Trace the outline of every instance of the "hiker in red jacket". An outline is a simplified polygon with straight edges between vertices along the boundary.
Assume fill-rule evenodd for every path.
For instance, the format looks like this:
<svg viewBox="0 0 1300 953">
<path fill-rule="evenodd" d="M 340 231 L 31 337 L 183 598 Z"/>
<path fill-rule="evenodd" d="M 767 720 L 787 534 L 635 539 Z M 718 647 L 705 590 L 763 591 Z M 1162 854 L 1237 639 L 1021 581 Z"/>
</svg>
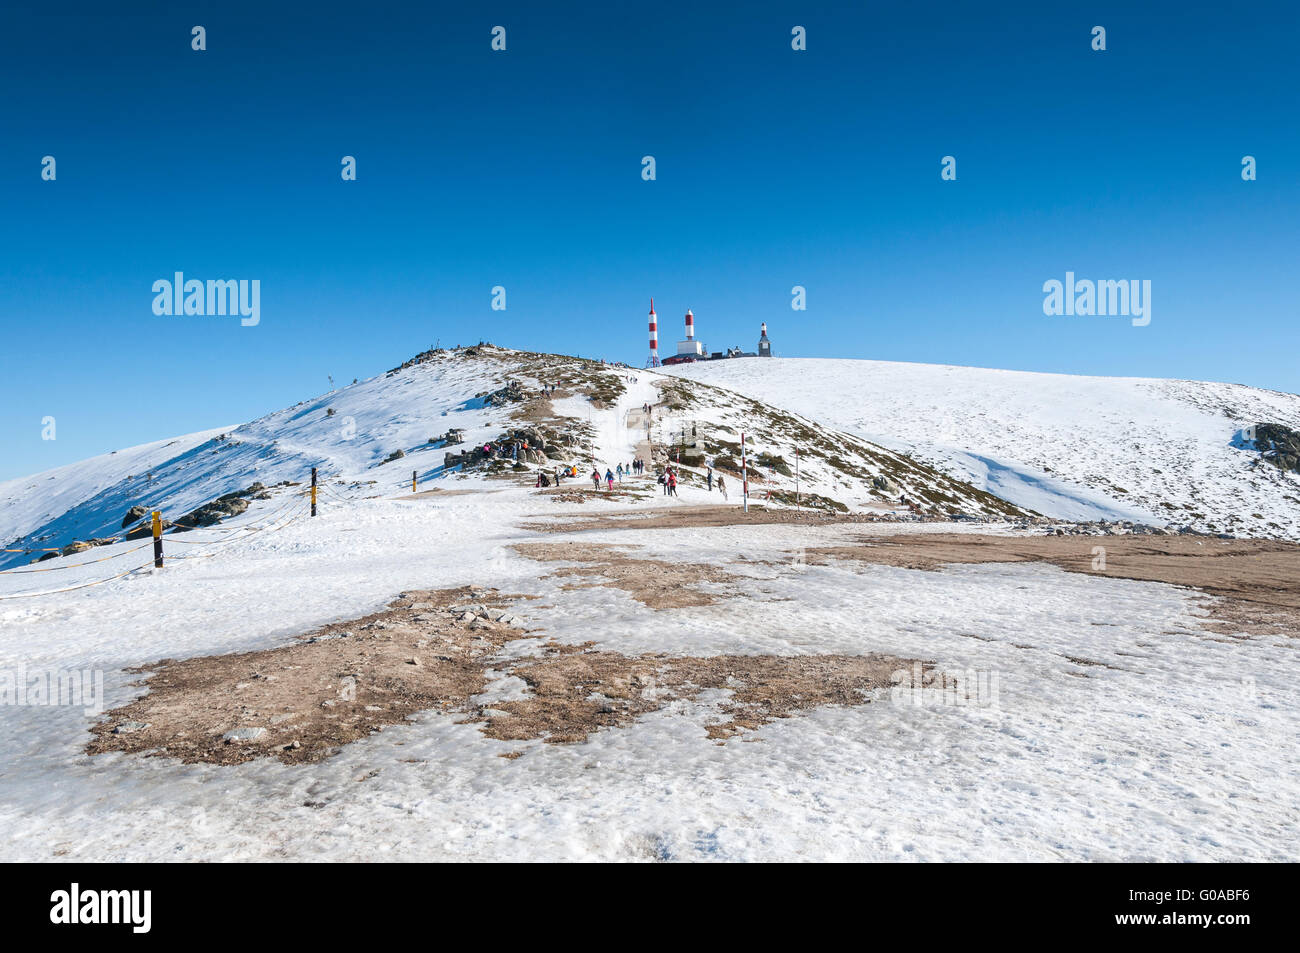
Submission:
<svg viewBox="0 0 1300 953">
<path fill-rule="evenodd" d="M 601 476 L 597 468 L 593 468 L 592 477 L 594 489 L 598 490 L 600 484 Z"/>
</svg>

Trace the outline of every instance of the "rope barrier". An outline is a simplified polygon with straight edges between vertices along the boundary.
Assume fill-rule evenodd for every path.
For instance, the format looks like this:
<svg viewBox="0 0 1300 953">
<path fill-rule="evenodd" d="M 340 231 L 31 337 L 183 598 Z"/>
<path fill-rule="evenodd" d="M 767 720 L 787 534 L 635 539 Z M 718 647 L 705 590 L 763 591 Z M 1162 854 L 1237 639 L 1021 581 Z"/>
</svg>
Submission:
<svg viewBox="0 0 1300 953">
<path fill-rule="evenodd" d="M 111 560 L 130 553 L 138 551 L 152 545 L 152 539 L 140 546 L 96 559 L 89 560 L 73 564 L 67 564 L 53 567 L 35 568 L 16 568 L 0 571 L 0 575 L 38 573 L 64 570 Z"/>
<path fill-rule="evenodd" d="M 269 526 L 235 540 L 228 539 L 219 541 L 213 541 L 211 545 L 215 547 L 234 541 L 235 542 L 252 537 L 266 531 L 278 531 L 285 528 L 303 517 L 303 514 L 297 514 L 275 526 Z M 182 560 L 200 558 L 209 558 L 217 554 L 209 552 L 207 553 L 193 553 L 185 555 L 167 557 L 172 560 Z"/>
<path fill-rule="evenodd" d="M 177 539 L 175 534 L 148 539 L 139 546 L 99 558 L 62 566 L 0 570 L 0 575 L 56 571 L 80 567 L 106 561 L 141 550 L 160 542 L 164 538 L 171 542 L 216 548 L 229 543 L 247 539 L 268 531 L 276 532 L 285 528 L 303 517 L 303 513 L 291 513 L 300 500 L 294 498 L 310 495 L 311 487 L 290 492 L 282 505 L 268 513 L 257 514 L 260 525 L 251 524 L 235 527 L 208 526 L 204 527 L 173 523 L 167 529 L 180 527 L 190 531 L 230 531 L 227 535 L 218 539 L 196 540 Z M 27 592 L 0 594 L 0 601 L 70 592 L 105 584 L 159 564 L 152 560 L 106 578 L 55 589 Z M 2 549 L 4 553 L 63 552 L 59 548 Z M 359 501 L 349 500 L 323 485 L 317 485 L 316 490 L 323 490 L 340 502 L 354 505 Z M 127 540 L 126 536 L 146 525 L 147 520 L 142 520 L 123 535 L 105 538 L 115 543 Z M 173 559 L 188 559 L 211 558 L 215 552 L 193 552 L 188 555 L 169 557 Z M 279 520 L 286 513 L 290 514 L 287 519 Z"/>
<path fill-rule="evenodd" d="M 55 594 L 79 590 L 107 583 L 153 566 L 151 561 L 107 578 L 58 589 L 0 595 L 0 601 L 6 600 Z M 296 514 L 277 525 L 267 525 L 240 538 L 247 538 L 268 530 L 281 530 L 301 518 L 303 514 Z M 176 560 L 183 559 L 210 558 L 217 553 L 195 553 L 187 556 L 174 556 L 169 558 Z M 222 541 L 206 541 L 211 545 L 216 546 L 223 542 L 232 541 L 229 537 Z M 79 565 L 84 565 L 104 560 L 93 560 Z M 146 545 L 137 548 L 143 548 L 153 544 L 151 539 Z M 73 568 L 71 567 L 51 567 L 55 568 Z M 135 548 L 126 552 L 134 552 Z"/>
<path fill-rule="evenodd" d="M 107 583 L 152 566 L 152 561 L 108 578 L 59 589 L 51 590 L 0 595 L 0 600 L 6 600 L 19 598 L 41 596 L 73 591 Z"/>
</svg>

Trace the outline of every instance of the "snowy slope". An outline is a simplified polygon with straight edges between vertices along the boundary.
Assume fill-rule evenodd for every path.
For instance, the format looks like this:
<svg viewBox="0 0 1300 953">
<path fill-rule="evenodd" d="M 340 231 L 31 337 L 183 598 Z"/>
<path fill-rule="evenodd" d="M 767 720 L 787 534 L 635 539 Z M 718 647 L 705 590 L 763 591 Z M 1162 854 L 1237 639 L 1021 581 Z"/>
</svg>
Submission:
<svg viewBox="0 0 1300 953">
<path fill-rule="evenodd" d="M 112 487 L 136 480 L 145 481 L 149 472 L 165 466 L 229 429 L 219 428 L 112 452 L 29 476 L 0 482 L 0 544 L 22 538 L 86 503 Z M 95 535 L 100 523 L 92 517 L 83 522 L 74 520 L 51 530 L 61 535 L 78 535 L 82 538 Z"/>
<path fill-rule="evenodd" d="M 1059 519 L 1129 518 L 1249 535 L 1300 538 L 1300 479 L 1258 462 L 1258 454 L 1239 446 L 1238 431 L 1253 424 L 1269 421 L 1300 429 L 1300 396 L 1231 384 L 1157 379 L 1092 377 L 863 360 L 774 358 L 707 362 L 664 369 L 675 375 L 724 387 L 888 446 L 902 448 L 1008 500 Z"/>
<path fill-rule="evenodd" d="M 646 431 L 628 426 L 643 404 L 665 404 L 663 385 L 675 386 L 678 412 L 665 405 L 655 414 L 653 438 L 669 441 L 678 425 L 698 423 L 712 437 L 735 440 L 746 425 L 758 438 L 752 449 L 792 457 L 797 440 L 818 442 L 841 463 L 840 471 L 810 453 L 801 477 L 800 491 L 821 494 L 852 508 L 883 502 L 888 494 L 871 489 L 870 478 L 884 473 L 915 498 L 980 514 L 1014 517 L 1016 511 L 892 452 L 711 387 L 687 394 L 677 379 L 563 356 L 482 347 L 427 353 L 387 373 L 297 404 L 238 427 L 206 432 L 93 459 L 0 486 L 0 537 L 6 548 L 36 550 L 119 533 L 125 511 L 138 504 L 174 520 L 217 497 L 262 483 L 275 499 L 254 503 L 252 516 L 279 509 L 283 496 L 300 491 L 316 466 L 321 481 L 345 496 L 395 492 L 410 485 L 412 470 L 424 481 L 452 478 L 478 486 L 496 485 L 481 473 L 442 469 L 446 454 L 464 452 L 521 425 L 546 426 L 572 438 L 565 461 L 581 466 L 585 478 L 594 462 L 602 472 L 635 458 Z M 554 399 L 489 405 L 483 396 L 513 381 L 536 396 L 547 383 L 559 386 Z M 756 473 L 756 491 L 794 490 L 794 479 Z M 28 563 L 34 551 L 0 557 L 0 568 Z M 454 428 L 463 432 L 457 444 L 438 440 Z"/>
</svg>

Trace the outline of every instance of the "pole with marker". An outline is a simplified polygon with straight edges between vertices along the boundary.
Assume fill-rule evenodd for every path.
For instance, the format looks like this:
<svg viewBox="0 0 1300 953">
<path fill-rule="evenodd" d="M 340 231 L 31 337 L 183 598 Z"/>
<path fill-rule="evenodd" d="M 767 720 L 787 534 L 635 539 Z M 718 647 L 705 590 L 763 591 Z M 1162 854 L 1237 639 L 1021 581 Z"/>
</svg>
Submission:
<svg viewBox="0 0 1300 953">
<path fill-rule="evenodd" d="M 742 473 L 742 484 L 743 512 L 748 513 L 748 487 L 747 474 L 746 437 L 744 432 L 741 433 Z"/>
<path fill-rule="evenodd" d="M 418 491 L 418 487 L 417 480 L 418 471 L 413 469 L 412 480 L 412 492 L 414 493 Z"/>
<path fill-rule="evenodd" d="M 152 528 L 154 555 L 154 564 L 155 568 L 163 568 L 162 527 L 161 512 L 156 510 L 152 512 Z"/>
<path fill-rule="evenodd" d="M 796 507 L 800 507 L 799 476 L 799 450 L 795 448 L 796 468 L 795 477 L 796 481 Z"/>
<path fill-rule="evenodd" d="M 317 514 L 317 468 L 313 467 L 311 473 L 310 508 L 310 515 L 314 518 Z"/>
</svg>

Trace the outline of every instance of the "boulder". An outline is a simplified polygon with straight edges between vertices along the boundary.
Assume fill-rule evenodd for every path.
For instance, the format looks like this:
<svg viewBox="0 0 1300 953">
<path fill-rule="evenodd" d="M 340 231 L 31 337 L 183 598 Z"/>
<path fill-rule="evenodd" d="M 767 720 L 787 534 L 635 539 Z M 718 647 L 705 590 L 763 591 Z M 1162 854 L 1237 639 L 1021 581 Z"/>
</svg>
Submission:
<svg viewBox="0 0 1300 953">
<path fill-rule="evenodd" d="M 204 527 L 216 525 L 227 518 L 241 514 L 249 508 L 248 502 L 235 494 L 228 494 L 211 503 L 206 504 L 187 514 L 177 521 L 180 525 L 176 528 L 183 530 L 193 527 Z"/>
<path fill-rule="evenodd" d="M 890 478 L 884 475 L 878 475 L 872 478 L 872 487 L 891 496 L 898 496 L 901 492 L 901 487 L 894 481 Z"/>
<path fill-rule="evenodd" d="M 125 528 L 149 516 L 150 511 L 143 506 L 136 505 L 129 508 L 122 520 L 121 528 Z"/>
<path fill-rule="evenodd" d="M 129 541 L 152 537 L 152 524 L 150 520 L 147 520 L 127 533 L 125 539 Z M 161 520 L 161 527 L 164 532 L 174 526 L 171 520 Z"/>
<path fill-rule="evenodd" d="M 1300 433 L 1281 424 L 1261 423 L 1252 428 L 1254 436 L 1254 445 L 1265 460 L 1282 470 L 1300 473 Z"/>
</svg>

